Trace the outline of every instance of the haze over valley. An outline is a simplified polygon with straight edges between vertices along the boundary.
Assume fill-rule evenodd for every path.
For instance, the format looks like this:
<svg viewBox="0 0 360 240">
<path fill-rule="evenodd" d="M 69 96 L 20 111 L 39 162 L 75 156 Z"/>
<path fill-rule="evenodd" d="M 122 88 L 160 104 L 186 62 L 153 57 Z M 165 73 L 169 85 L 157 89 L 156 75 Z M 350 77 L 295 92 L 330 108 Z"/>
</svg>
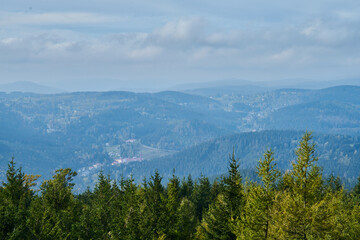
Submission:
<svg viewBox="0 0 360 240">
<path fill-rule="evenodd" d="M 119 91 L 105 92 L 84 92 L 49 94 L 26 93 L 22 92 L 0 93 L 1 125 L 0 159 L 3 173 L 6 169 L 6 164 L 13 155 L 26 172 L 40 174 L 47 179 L 55 169 L 69 167 L 80 173 L 77 179 L 82 187 L 93 186 L 100 168 L 115 177 L 134 175 L 138 179 L 151 175 L 157 168 L 164 177 L 170 177 L 174 168 L 180 176 L 192 175 L 196 177 L 204 174 L 216 177 L 226 172 L 226 163 L 230 152 L 234 148 L 236 156 L 240 158 L 241 166 L 250 176 L 258 160 L 267 148 L 273 149 L 279 161 L 279 165 L 283 171 L 290 167 L 290 163 L 294 158 L 294 150 L 301 135 L 305 130 L 313 131 L 318 145 L 320 163 L 324 168 L 324 173 L 340 175 L 347 184 L 354 184 L 359 171 L 360 97 L 360 86 L 339 86 L 321 89 L 291 89 L 287 88 L 271 89 L 247 85 L 230 86 L 189 89 L 182 92 L 176 91 L 167 91 L 152 93 L 139 93 Z"/>
</svg>

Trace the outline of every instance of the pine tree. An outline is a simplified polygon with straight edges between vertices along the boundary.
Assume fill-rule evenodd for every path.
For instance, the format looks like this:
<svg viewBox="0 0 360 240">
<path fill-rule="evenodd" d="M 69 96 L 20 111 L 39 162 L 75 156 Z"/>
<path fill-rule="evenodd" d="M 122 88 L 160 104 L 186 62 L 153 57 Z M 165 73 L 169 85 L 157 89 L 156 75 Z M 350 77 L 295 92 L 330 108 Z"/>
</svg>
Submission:
<svg viewBox="0 0 360 240">
<path fill-rule="evenodd" d="M 343 186 L 340 177 L 335 177 L 332 173 L 326 180 L 326 185 L 327 191 L 329 191 L 333 193 L 337 192 L 343 189 Z"/>
<path fill-rule="evenodd" d="M 195 232 L 196 228 L 197 220 L 195 213 L 195 205 L 189 200 L 185 197 L 181 201 L 178 211 L 178 217 L 177 228 L 178 230 L 177 239 L 182 240 L 188 240 L 193 239 Z"/>
<path fill-rule="evenodd" d="M 187 197 L 189 199 L 191 198 L 193 191 L 194 187 L 194 183 L 192 179 L 191 175 L 188 175 L 187 179 L 183 178 L 181 185 L 181 187 L 180 194 L 182 198 L 185 197 Z"/>
<path fill-rule="evenodd" d="M 79 220 L 79 216 L 76 210 L 76 204 L 72 190 L 74 185 L 72 182 L 77 173 L 68 168 L 66 169 L 60 169 L 55 171 L 55 174 L 51 180 L 45 180 L 41 186 L 41 196 L 33 201 L 30 209 L 31 213 L 29 221 L 30 226 L 35 239 L 65 239 L 70 237 L 73 233 L 73 225 Z"/>
<path fill-rule="evenodd" d="M 140 207 L 139 209 L 140 202 L 138 190 L 138 186 L 134 182 L 134 180 L 131 176 L 131 178 L 122 182 L 121 186 L 124 193 L 123 200 L 123 207 L 124 215 L 123 213 L 124 221 L 123 219 L 124 224 L 123 229 L 124 234 L 122 234 L 119 238 L 131 240 L 132 239 L 141 239 L 141 232 L 139 226 L 141 220 L 140 211 Z"/>
<path fill-rule="evenodd" d="M 113 206 L 114 197 L 113 192 L 110 176 L 105 176 L 101 170 L 98 176 L 98 181 L 95 187 L 92 202 L 92 215 L 94 227 L 93 232 L 94 230 L 94 238 L 109 239 L 111 235 L 112 212 L 114 211 Z"/>
<path fill-rule="evenodd" d="M 147 183 L 144 183 L 145 188 L 143 194 L 143 199 L 140 207 L 141 215 L 140 227 L 142 234 L 141 239 L 157 239 L 166 236 L 167 232 L 169 226 L 167 221 L 168 215 L 166 204 L 165 190 L 161 183 L 162 178 L 157 170 L 156 170 L 154 175 L 151 176 L 151 180 Z"/>
<path fill-rule="evenodd" d="M 333 215 L 333 211 L 328 211 L 332 201 L 331 195 L 325 195 L 324 190 L 322 176 L 320 169 L 316 164 L 318 159 L 315 154 L 315 145 L 312 141 L 312 133 L 306 132 L 303 136 L 299 146 L 296 152 L 297 158 L 296 162 L 291 163 L 293 168 L 291 172 L 285 174 L 284 179 L 285 184 L 289 189 L 283 192 L 279 200 L 277 209 L 280 214 L 275 217 L 278 228 L 276 231 L 281 238 L 296 239 L 324 239 L 327 234 L 330 234 L 331 224 L 331 220 Z M 331 208 L 336 210 L 336 204 Z"/>
<path fill-rule="evenodd" d="M 210 182 L 208 178 L 202 175 L 201 175 L 199 179 L 199 183 L 196 182 L 195 184 L 193 193 L 192 198 L 195 205 L 195 209 L 197 218 L 200 222 L 202 219 L 203 213 L 204 213 L 208 210 L 211 199 L 211 186 Z"/>
<path fill-rule="evenodd" d="M 240 218 L 240 216 L 244 202 L 243 195 L 243 191 L 242 178 L 239 169 L 239 165 L 238 161 L 235 157 L 235 155 L 234 150 L 232 154 L 230 157 L 228 173 L 228 176 L 224 178 L 223 183 L 224 181 L 224 196 L 230 211 L 231 219 L 235 219 Z"/>
<path fill-rule="evenodd" d="M 219 194 L 214 202 L 210 206 L 209 210 L 205 215 L 202 221 L 201 226 L 198 230 L 197 236 L 202 236 L 206 239 L 222 239 L 227 240 L 236 239 L 236 236 L 232 227 L 235 221 L 240 221 L 243 208 L 244 201 L 243 196 L 243 190 L 242 179 L 239 170 L 239 165 L 237 160 L 236 160 L 234 152 L 230 157 L 228 173 L 228 176 L 223 179 L 224 188 L 224 192 Z"/>
<path fill-rule="evenodd" d="M 245 236 L 245 239 L 271 239 L 272 237 L 271 229 L 273 224 L 272 219 L 272 212 L 275 201 L 276 187 L 276 183 L 280 175 L 280 171 L 276 169 L 276 164 L 274 161 L 273 153 L 271 150 L 267 150 L 264 154 L 264 159 L 260 159 L 258 163 L 257 170 L 258 176 L 260 177 L 262 185 L 256 184 L 252 184 L 248 191 L 245 209 L 245 231 L 242 235 L 241 231 L 237 231 L 240 236 Z M 241 226 L 241 222 L 238 222 L 237 226 Z"/>
<path fill-rule="evenodd" d="M 31 239 L 31 232 L 27 225 L 26 221 L 29 215 L 29 207 L 34 195 L 34 191 L 30 189 L 36 184 L 34 183 L 40 176 L 26 175 L 23 173 L 21 168 L 17 168 L 13 157 L 8 165 L 8 169 L 6 173 L 6 182 L 2 183 L 3 187 L 1 188 L 0 195 L 0 237 L 11 239 Z"/>
<path fill-rule="evenodd" d="M 178 209 L 180 205 L 180 183 L 179 179 L 175 176 L 175 170 L 172 177 L 169 181 L 168 185 L 167 186 L 167 201 L 168 221 L 168 237 L 171 239 L 177 239 L 179 232 L 177 228 L 178 214 Z"/>
<path fill-rule="evenodd" d="M 229 240 L 235 240 L 236 236 L 233 232 L 231 226 L 232 224 L 230 207 L 228 202 L 223 194 L 219 194 L 214 203 L 213 201 L 209 207 L 209 210 L 205 213 L 200 226 L 198 228 L 196 234 L 196 239 L 208 239 Z"/>
</svg>

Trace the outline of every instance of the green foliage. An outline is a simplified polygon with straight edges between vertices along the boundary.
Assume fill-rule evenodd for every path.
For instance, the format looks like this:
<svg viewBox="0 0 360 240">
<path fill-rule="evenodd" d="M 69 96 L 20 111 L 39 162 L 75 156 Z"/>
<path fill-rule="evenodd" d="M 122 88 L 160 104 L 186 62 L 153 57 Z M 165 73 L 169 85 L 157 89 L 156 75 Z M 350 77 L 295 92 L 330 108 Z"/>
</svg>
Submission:
<svg viewBox="0 0 360 240">
<path fill-rule="evenodd" d="M 208 178 L 202 175 L 199 179 L 199 183 L 195 184 L 193 193 L 192 198 L 194 202 L 195 206 L 196 215 L 198 220 L 201 221 L 204 212 L 208 209 L 211 199 L 211 186 L 210 182 Z"/>
<path fill-rule="evenodd" d="M 306 132 L 303 137 L 296 152 L 297 158 L 296 162 L 292 162 L 293 169 L 284 176 L 284 183 L 288 186 L 288 190 L 283 193 L 279 202 L 281 206 L 279 216 L 277 216 L 278 226 L 277 232 L 283 237 L 291 239 L 302 239 L 325 238 L 332 226 L 328 222 L 332 214 L 328 208 L 332 200 L 331 196 L 324 193 L 322 175 L 320 169 L 316 164 L 318 159 L 315 155 L 315 143 L 313 143 L 311 133 Z M 284 224 L 279 224 L 280 221 Z"/>
<path fill-rule="evenodd" d="M 193 239 L 195 232 L 197 224 L 197 221 L 195 213 L 195 207 L 194 203 L 185 197 L 181 201 L 180 205 L 178 209 L 178 220 L 176 224 L 178 233 L 177 235 L 177 239 L 186 240 L 188 240 Z"/>
<path fill-rule="evenodd" d="M 353 189 L 354 194 L 358 196 L 360 196 L 360 175 L 357 179 L 357 182 Z"/>
<path fill-rule="evenodd" d="M 235 240 L 237 236 L 232 232 L 231 225 L 232 220 L 231 217 L 231 207 L 223 194 L 219 194 L 215 201 L 210 206 L 209 210 L 205 215 L 202 221 L 200 228 L 198 228 L 197 236 L 203 236 L 197 238 L 204 239 Z"/>
<path fill-rule="evenodd" d="M 94 234 L 93 237 L 100 239 L 108 239 L 111 232 L 111 228 L 113 205 L 113 201 L 115 196 L 113 195 L 112 188 L 111 180 L 109 176 L 105 176 L 101 171 L 98 176 L 98 182 L 95 187 L 94 192 L 92 199 L 91 205 L 93 224 L 94 225 L 93 230 Z"/>
<path fill-rule="evenodd" d="M 225 201 L 226 201 L 229 208 L 230 215 L 231 219 L 235 219 L 240 217 L 240 213 L 241 213 L 244 201 L 243 196 L 243 191 L 242 178 L 239 171 L 239 165 L 238 161 L 235 157 L 235 155 L 234 150 L 231 156 L 229 163 L 228 176 L 227 176 L 223 179 L 224 187 L 224 193 Z"/>
<path fill-rule="evenodd" d="M 138 239 L 172 239 L 176 240 L 205 239 L 309 239 L 358 239 L 360 232 L 360 198 L 357 185 L 351 193 L 345 191 L 339 178 L 332 175 L 325 179 L 317 163 L 315 147 L 310 133 L 305 133 L 296 151 L 296 161 L 292 162 L 292 169 L 281 176 L 274 158 L 274 152 L 267 150 L 258 162 L 257 171 L 258 182 L 248 182 L 243 185 L 238 162 L 234 153 L 230 156 L 227 175 L 220 180 L 216 180 L 211 183 L 207 177 L 203 176 L 194 181 L 190 176 L 182 181 L 173 173 L 166 186 L 162 186 L 162 177 L 157 170 L 147 182 L 145 178 L 142 185 L 137 185 L 132 177 L 128 179 L 122 178 L 119 183 L 101 171 L 98 175 L 98 180 L 93 192 L 89 189 L 78 195 L 73 194 L 75 172 L 68 168 L 56 170 L 51 180 L 43 180 L 38 194 L 32 189 L 38 176 L 25 175 L 20 168 L 16 168 L 14 159 L 9 162 L 5 180 L 0 187 L 0 239 L 37 239 L 41 240 L 54 239 L 123 239 L 127 240 Z"/>
<path fill-rule="evenodd" d="M 73 177 L 77 175 L 77 173 L 68 168 L 66 169 L 60 169 L 55 171 L 55 174 L 51 180 L 45 180 L 40 187 L 41 191 L 41 197 L 35 199 L 31 204 L 30 210 L 31 214 L 29 222 L 32 232 L 36 239 L 68 239 L 75 234 L 73 226 L 79 220 L 74 197 L 72 191 L 74 184 L 72 183 Z"/>
<path fill-rule="evenodd" d="M 280 176 L 280 171 L 276 168 L 276 164 L 273 155 L 274 154 L 271 150 L 267 150 L 264 154 L 264 158 L 259 160 L 257 168 L 258 175 L 261 180 L 261 185 L 253 183 L 249 187 L 247 194 L 247 199 L 245 207 L 245 218 L 243 222 L 239 222 L 236 224 L 238 238 L 253 239 L 271 239 L 273 236 L 273 225 L 274 225 L 272 213 L 275 202 L 276 190 L 276 185 L 277 181 Z M 243 232 L 241 229 L 245 227 L 241 225 L 242 223 L 246 226 Z"/>
<path fill-rule="evenodd" d="M 165 190 L 161 183 L 162 178 L 156 170 L 155 174 L 151 176 L 151 180 L 147 183 L 148 187 L 144 189 L 140 209 L 141 216 L 140 225 L 140 229 L 142 233 L 142 237 L 145 239 L 157 239 L 168 234 L 169 227 L 168 222 L 169 215 L 168 213 L 168 209 L 166 205 L 166 200 Z"/>
<path fill-rule="evenodd" d="M 34 185 L 33 183 L 38 177 L 34 176 L 30 177 L 25 175 L 20 168 L 17 168 L 13 157 L 8 165 L 8 169 L 6 173 L 6 182 L 3 182 L 0 191 L 0 239 L 31 239 L 31 235 L 30 230 L 25 222 L 29 216 L 29 207 L 34 194 L 34 192 L 29 188 Z"/>
</svg>

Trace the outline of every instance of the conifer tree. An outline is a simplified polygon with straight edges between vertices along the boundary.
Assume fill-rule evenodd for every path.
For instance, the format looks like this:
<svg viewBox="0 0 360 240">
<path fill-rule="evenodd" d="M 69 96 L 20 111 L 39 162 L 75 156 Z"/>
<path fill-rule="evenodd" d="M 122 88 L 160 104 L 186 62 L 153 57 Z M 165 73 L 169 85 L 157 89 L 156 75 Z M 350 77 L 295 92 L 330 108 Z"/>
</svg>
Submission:
<svg viewBox="0 0 360 240">
<path fill-rule="evenodd" d="M 162 178 L 157 170 L 156 170 L 154 175 L 151 176 L 151 180 L 147 183 L 145 181 L 145 186 L 148 185 L 145 189 L 141 208 L 141 216 L 140 227 L 142 234 L 142 239 L 157 239 L 161 237 L 165 237 L 167 233 L 168 227 L 167 218 L 168 220 L 168 215 L 166 205 L 166 200 L 164 188 L 161 183 Z"/>
<path fill-rule="evenodd" d="M 193 193 L 192 198 L 195 205 L 195 209 L 197 218 L 200 222 L 202 219 L 203 213 L 205 213 L 208 209 L 211 199 L 211 185 L 209 179 L 203 175 L 201 175 L 198 181 L 200 181 L 195 183 L 195 184 Z"/>
<path fill-rule="evenodd" d="M 254 183 L 251 186 L 248 192 L 245 210 L 245 230 L 243 234 L 239 231 L 238 235 L 243 235 L 247 239 L 271 239 L 272 235 L 271 231 L 273 223 L 272 209 L 275 201 L 276 187 L 276 183 L 280 175 L 280 171 L 276 168 L 276 164 L 274 161 L 273 153 L 271 150 L 267 150 L 264 154 L 264 159 L 260 159 L 258 163 L 257 170 L 258 175 L 261 180 L 261 185 Z M 237 227 L 241 226 L 241 222 L 238 222 Z"/>
<path fill-rule="evenodd" d="M 211 203 L 207 212 L 205 213 L 200 226 L 197 229 L 196 235 L 196 239 L 203 240 L 207 239 L 230 240 L 235 240 L 236 236 L 233 232 L 231 227 L 232 223 L 230 210 L 231 208 L 228 204 L 228 202 L 223 194 L 219 194 L 214 202 Z"/>
<path fill-rule="evenodd" d="M 320 169 L 316 164 L 318 159 L 315 154 L 315 143 L 312 142 L 312 133 L 306 132 L 303 136 L 298 148 L 296 151 L 297 161 L 292 163 L 292 171 L 284 175 L 284 179 L 285 185 L 288 186 L 288 190 L 283 192 L 279 201 L 278 211 L 282 213 L 275 217 L 277 222 L 278 229 L 275 231 L 279 234 L 279 238 L 298 239 L 323 239 L 330 234 L 332 216 L 334 211 L 327 211 L 332 199 L 330 195 L 325 197 L 324 192 L 322 176 Z M 336 204 L 331 208 L 336 210 Z"/>
<path fill-rule="evenodd" d="M 6 173 L 6 182 L 2 182 L 2 187 L 0 193 L 0 235 L 0 239 L 31 239 L 31 233 L 26 223 L 29 213 L 28 209 L 34 194 L 30 187 L 35 186 L 35 182 L 39 176 L 26 175 L 23 173 L 21 168 L 17 168 L 13 157 L 8 165 L 8 169 Z"/>
<path fill-rule="evenodd" d="M 31 205 L 31 216 L 29 220 L 29 224 L 35 239 L 64 239 L 69 238 L 74 234 L 73 229 L 74 224 L 78 221 L 79 216 L 75 210 L 76 205 L 72 191 L 74 185 L 72 182 L 77 173 L 68 168 L 66 169 L 60 169 L 55 171 L 55 174 L 52 179 L 44 181 L 41 186 L 41 197 L 34 200 Z"/>
<path fill-rule="evenodd" d="M 141 232 L 139 226 L 141 220 L 139 204 L 140 204 L 138 189 L 138 186 L 134 182 L 134 180 L 131 176 L 131 178 L 122 182 L 121 187 L 122 191 L 124 192 L 122 201 L 123 201 L 123 219 L 122 221 L 124 225 L 118 227 L 122 227 L 124 229 L 119 229 L 119 232 L 123 234 L 119 236 L 119 238 L 131 240 L 132 239 L 141 239 Z"/>
<path fill-rule="evenodd" d="M 241 213 L 244 202 L 243 195 L 243 191 L 242 178 L 239 169 L 239 165 L 238 161 L 235 157 L 235 155 L 234 150 L 230 158 L 228 172 L 228 176 L 224 178 L 223 183 L 224 181 L 224 194 L 225 200 L 227 203 L 231 216 L 232 219 L 236 219 L 240 217 L 240 213 Z"/>
<path fill-rule="evenodd" d="M 183 178 L 181 185 L 181 187 L 180 194 L 182 198 L 185 197 L 187 197 L 189 199 L 191 198 L 193 191 L 194 187 L 194 183 L 192 179 L 191 175 L 188 175 L 187 179 Z"/>
<path fill-rule="evenodd" d="M 175 170 L 172 177 L 169 181 L 168 185 L 167 186 L 167 197 L 168 223 L 169 224 L 168 237 L 171 239 L 176 239 L 179 233 L 178 228 L 177 230 L 178 213 L 178 209 L 180 205 L 180 183 L 179 179 L 175 176 Z"/>
<path fill-rule="evenodd" d="M 195 205 L 189 200 L 185 197 L 181 201 L 178 211 L 178 217 L 177 228 L 178 230 L 177 239 L 182 240 L 188 240 L 193 239 L 195 232 L 197 221 L 197 219 L 195 213 Z"/>
<path fill-rule="evenodd" d="M 94 228 L 93 227 L 94 234 L 94 238 L 109 239 L 111 235 L 111 228 L 113 208 L 113 202 L 115 197 L 113 194 L 113 189 L 111 181 L 110 176 L 105 176 L 101 170 L 98 176 L 98 181 L 95 187 L 92 202 L 92 212 Z"/>
<path fill-rule="evenodd" d="M 202 221 L 200 229 L 198 227 L 197 237 L 202 236 L 206 239 L 222 239 L 226 240 L 237 239 L 232 226 L 235 221 L 240 221 L 243 208 L 244 199 L 243 198 L 243 192 L 242 179 L 239 170 L 239 166 L 238 162 L 235 157 L 234 150 L 233 153 L 230 157 L 228 173 L 228 176 L 223 179 L 224 188 L 224 192 L 219 194 L 214 202 L 210 206 L 209 210 L 205 215 Z"/>
<path fill-rule="evenodd" d="M 339 176 L 335 177 L 332 173 L 326 180 L 326 185 L 327 191 L 329 191 L 333 193 L 337 192 L 343 189 L 343 186 L 341 180 Z"/>
</svg>

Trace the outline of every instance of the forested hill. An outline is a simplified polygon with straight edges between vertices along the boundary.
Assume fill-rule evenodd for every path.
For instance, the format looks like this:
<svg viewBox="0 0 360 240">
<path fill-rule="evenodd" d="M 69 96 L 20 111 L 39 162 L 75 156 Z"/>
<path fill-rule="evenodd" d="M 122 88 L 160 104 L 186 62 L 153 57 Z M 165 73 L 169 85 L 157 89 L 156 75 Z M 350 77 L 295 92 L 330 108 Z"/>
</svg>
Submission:
<svg viewBox="0 0 360 240">
<path fill-rule="evenodd" d="M 225 240 L 244 239 L 358 239 L 360 231 L 360 179 L 352 190 L 344 190 L 339 179 L 333 176 L 325 177 L 319 169 L 311 134 L 305 133 L 298 144 L 296 156 L 291 168 L 284 174 L 278 170 L 272 151 L 268 151 L 257 165 L 257 175 L 259 182 L 245 181 L 234 153 L 225 165 L 229 168 L 220 180 L 210 181 L 208 177 L 179 179 L 174 173 L 166 185 L 157 171 L 138 185 L 133 178 L 122 178 L 116 181 L 102 172 L 98 174 L 94 190 L 88 189 L 80 194 L 74 194 L 74 177 L 78 174 L 69 168 L 56 170 L 51 179 L 42 181 L 39 192 L 34 189 L 38 176 L 26 174 L 11 160 L 6 171 L 6 179 L 0 186 L 0 239 L 44 240 L 53 239 L 67 239 L 71 240 L 86 239 L 137 239 L 152 240 L 156 239 L 195 240 L 221 239 Z"/>
<path fill-rule="evenodd" d="M 201 172 L 213 175 L 221 174 L 226 170 L 223 164 L 234 145 L 237 149 L 243 168 L 251 168 L 265 149 L 273 141 L 278 141 L 282 147 L 274 150 L 278 152 L 283 169 L 287 168 L 295 145 L 282 146 L 290 140 L 286 138 L 279 138 L 277 132 L 269 132 L 268 137 L 263 136 L 262 130 L 310 130 L 317 133 L 349 135 L 354 136 L 353 143 L 357 147 L 356 136 L 360 136 L 360 86 L 341 86 L 318 90 L 286 89 L 250 91 L 247 86 L 234 88 L 229 92 L 223 89 L 208 89 L 204 92 L 193 94 L 170 91 L 156 93 L 112 92 L 85 92 L 54 94 L 12 93 L 0 93 L 0 180 L 4 179 L 7 161 L 13 156 L 25 171 L 48 178 L 55 169 L 69 167 L 77 171 L 84 181 L 84 185 L 93 185 L 98 170 L 103 167 L 113 173 L 128 175 L 132 171 L 140 176 L 148 175 L 156 169 L 166 169 L 165 174 L 169 174 L 174 168 L 182 174 L 187 174 L 187 168 L 197 175 Z M 331 145 L 332 153 L 321 152 L 320 164 L 325 159 L 333 161 L 325 171 L 336 171 L 343 177 L 353 179 L 358 168 L 354 162 L 357 156 L 351 152 L 353 148 L 343 146 L 341 139 Z M 233 137 L 223 137 L 244 132 L 260 132 L 248 136 L 259 136 L 258 145 L 244 143 Z M 143 161 L 143 163 L 126 163 L 134 161 Z M 214 140 L 213 145 L 208 146 L 209 142 Z M 334 167 L 340 161 L 339 169 Z M 132 165 L 137 165 L 136 169 L 132 170 Z"/>
<path fill-rule="evenodd" d="M 290 169 L 291 163 L 295 158 L 295 151 L 303 132 L 295 131 L 267 131 L 244 133 L 223 137 L 194 146 L 173 155 L 148 161 L 133 163 L 109 169 L 110 171 L 119 173 L 128 174 L 132 173 L 136 178 L 153 173 L 154 169 L 158 169 L 161 174 L 166 178 L 171 176 L 174 168 L 177 175 L 182 177 L 190 174 L 197 177 L 203 174 L 208 176 L 219 175 L 227 171 L 227 163 L 230 155 L 234 150 L 235 154 L 239 159 L 240 169 L 254 170 L 258 160 L 262 157 L 264 152 L 268 149 L 272 149 L 279 168 L 283 171 Z M 360 173 L 360 137 L 356 136 L 336 135 L 330 135 L 314 133 L 314 141 L 316 144 L 316 154 L 319 159 L 318 164 L 323 170 L 325 174 L 333 173 L 339 176 L 346 182 L 355 182 Z"/>
</svg>

